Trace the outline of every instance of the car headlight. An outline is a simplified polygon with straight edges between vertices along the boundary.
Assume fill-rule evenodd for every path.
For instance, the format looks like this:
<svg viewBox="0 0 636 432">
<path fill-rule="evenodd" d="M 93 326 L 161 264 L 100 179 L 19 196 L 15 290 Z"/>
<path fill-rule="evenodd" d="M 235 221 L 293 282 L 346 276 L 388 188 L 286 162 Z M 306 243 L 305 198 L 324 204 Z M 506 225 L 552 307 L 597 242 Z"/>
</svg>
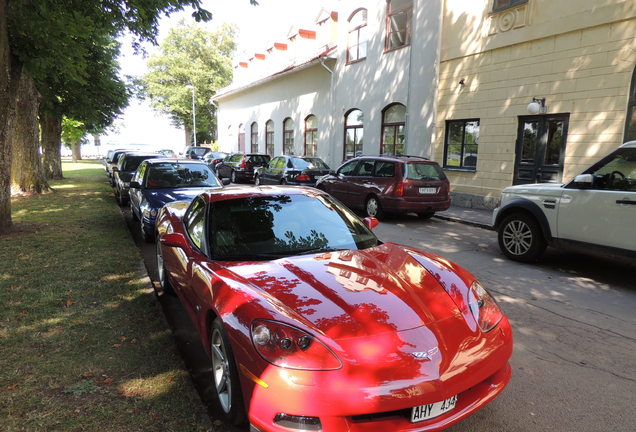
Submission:
<svg viewBox="0 0 636 432">
<path fill-rule="evenodd" d="M 147 218 L 154 217 L 152 218 L 156 217 L 158 212 L 157 209 L 151 208 L 153 209 L 147 208 L 146 207 L 143 211 L 143 216 Z"/>
<path fill-rule="evenodd" d="M 311 335 L 293 326 L 275 321 L 257 319 L 253 321 L 251 328 L 251 336 L 254 346 L 259 354 L 268 362 L 283 368 L 307 370 L 333 370 L 338 369 L 343 365 L 334 353 L 320 341 Z"/>
<path fill-rule="evenodd" d="M 475 319 L 479 325 L 483 332 L 487 332 L 491 330 L 500 322 L 503 317 L 503 313 L 492 296 L 488 292 L 478 281 L 474 281 L 469 292 L 469 307 Z"/>
</svg>

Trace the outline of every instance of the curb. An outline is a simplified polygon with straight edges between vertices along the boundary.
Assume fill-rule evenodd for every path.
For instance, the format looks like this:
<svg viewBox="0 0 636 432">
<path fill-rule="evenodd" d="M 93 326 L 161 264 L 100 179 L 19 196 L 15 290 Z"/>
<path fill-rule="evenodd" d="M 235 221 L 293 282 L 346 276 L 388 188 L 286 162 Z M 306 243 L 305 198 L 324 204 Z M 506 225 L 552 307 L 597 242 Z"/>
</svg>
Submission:
<svg viewBox="0 0 636 432">
<path fill-rule="evenodd" d="M 489 230 L 493 230 L 493 227 L 489 224 L 481 222 L 464 219 L 458 217 L 439 214 L 437 213 L 433 216 L 436 218 L 448 221 L 460 223 L 473 226 L 484 229 Z"/>
</svg>

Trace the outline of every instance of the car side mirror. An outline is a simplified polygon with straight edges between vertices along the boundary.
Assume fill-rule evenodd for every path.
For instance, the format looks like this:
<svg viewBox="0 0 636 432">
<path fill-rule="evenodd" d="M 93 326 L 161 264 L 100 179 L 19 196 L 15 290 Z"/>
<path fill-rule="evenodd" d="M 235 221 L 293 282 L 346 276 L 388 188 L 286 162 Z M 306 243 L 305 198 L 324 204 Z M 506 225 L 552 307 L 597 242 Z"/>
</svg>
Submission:
<svg viewBox="0 0 636 432">
<path fill-rule="evenodd" d="M 371 230 L 372 230 L 377 226 L 379 225 L 379 222 L 377 218 L 373 217 L 366 217 L 363 219 L 363 223 Z"/>
<path fill-rule="evenodd" d="M 180 233 L 169 233 L 163 235 L 160 239 L 160 244 L 171 247 L 176 247 L 180 248 L 184 250 L 189 250 L 190 248 L 188 243 L 184 235 Z"/>
<path fill-rule="evenodd" d="M 116 167 L 112 167 L 112 172 L 119 172 L 119 168 L 115 166 Z"/>
<path fill-rule="evenodd" d="M 130 184 L 130 188 L 133 189 L 141 189 L 141 186 L 139 182 L 135 181 L 131 181 Z"/>
<path fill-rule="evenodd" d="M 231 184 L 231 180 L 228 178 L 222 178 L 221 181 L 222 185 L 225 186 L 229 185 Z"/>
<path fill-rule="evenodd" d="M 590 187 L 593 185 L 593 181 L 594 179 L 592 174 L 579 174 L 581 175 L 577 175 L 574 179 L 574 183 L 581 186 L 585 186 Z"/>
</svg>

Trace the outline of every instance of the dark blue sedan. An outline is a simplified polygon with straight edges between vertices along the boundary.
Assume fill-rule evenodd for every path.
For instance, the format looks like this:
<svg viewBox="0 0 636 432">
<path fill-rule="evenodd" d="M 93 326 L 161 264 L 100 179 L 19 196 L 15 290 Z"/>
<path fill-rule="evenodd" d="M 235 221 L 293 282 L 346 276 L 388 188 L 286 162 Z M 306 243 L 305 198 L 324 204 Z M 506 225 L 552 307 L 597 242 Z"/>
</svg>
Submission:
<svg viewBox="0 0 636 432">
<path fill-rule="evenodd" d="M 146 241 L 150 242 L 154 240 L 155 221 L 159 210 L 168 202 L 183 200 L 190 200 L 205 190 L 224 187 L 221 182 L 212 171 L 209 166 L 202 161 L 192 160 L 160 159 L 145 160 L 140 164 L 130 184 L 130 207 L 133 218 L 140 220 L 140 230 L 142 238 Z"/>
</svg>

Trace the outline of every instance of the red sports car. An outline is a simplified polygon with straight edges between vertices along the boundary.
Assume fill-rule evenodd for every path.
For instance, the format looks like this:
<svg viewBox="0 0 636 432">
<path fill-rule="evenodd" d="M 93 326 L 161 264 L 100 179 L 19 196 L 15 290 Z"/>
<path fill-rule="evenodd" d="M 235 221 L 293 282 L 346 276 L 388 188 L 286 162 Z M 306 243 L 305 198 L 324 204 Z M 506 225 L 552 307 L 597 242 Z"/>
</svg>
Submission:
<svg viewBox="0 0 636 432">
<path fill-rule="evenodd" d="M 442 257 L 409 247 L 379 241 L 370 230 L 378 223 L 373 217 L 362 220 L 328 194 L 313 188 L 272 186 L 255 188 L 235 188 L 206 192 L 190 202 L 173 202 L 163 207 L 157 222 L 157 263 L 163 292 L 177 294 L 195 325 L 210 356 L 218 402 L 229 423 L 250 425 L 251 431 L 433 431 L 443 429 L 482 408 L 502 391 L 511 376 L 512 331 L 507 319 L 484 287 L 467 271 Z"/>
</svg>

